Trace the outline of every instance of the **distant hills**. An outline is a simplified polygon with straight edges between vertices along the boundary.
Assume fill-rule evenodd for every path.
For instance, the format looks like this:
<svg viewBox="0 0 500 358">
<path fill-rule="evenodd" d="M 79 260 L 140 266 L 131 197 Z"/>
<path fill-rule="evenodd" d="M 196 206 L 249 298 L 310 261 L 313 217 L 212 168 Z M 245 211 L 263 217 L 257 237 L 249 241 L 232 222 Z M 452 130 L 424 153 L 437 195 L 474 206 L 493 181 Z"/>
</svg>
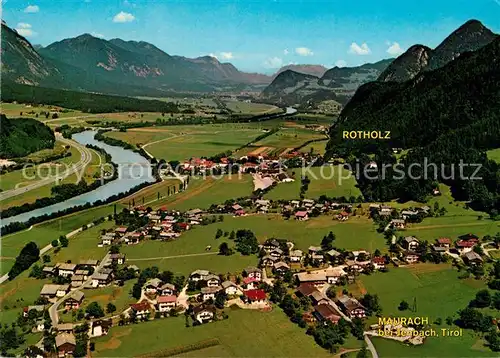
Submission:
<svg viewBox="0 0 500 358">
<path fill-rule="evenodd" d="M 423 71 L 431 71 L 442 67 L 465 52 L 477 50 L 493 41 L 497 36 L 477 20 L 470 20 L 464 24 L 451 34 L 438 46 L 434 50 L 424 45 L 414 45 L 396 59 L 383 60 L 373 64 L 366 64 L 356 67 L 344 68 L 334 67 L 323 74 L 307 73 L 318 78 L 300 76 L 294 68 L 289 71 L 285 71 L 275 78 L 271 84 L 263 90 L 261 97 L 268 102 L 288 105 L 297 104 L 307 107 L 328 99 L 332 99 L 345 105 L 354 94 L 359 86 L 372 81 L 391 82 L 403 82 L 413 78 Z"/>
<path fill-rule="evenodd" d="M 477 50 L 493 41 L 497 36 L 480 22 L 476 20 L 469 20 L 452 33 L 439 45 L 433 50 L 426 46 L 422 45 L 414 45 L 401 55 L 379 76 L 378 80 L 386 82 L 390 81 L 403 82 L 413 78 L 422 71 L 428 71 L 440 68 L 458 57 L 465 52 Z"/>
<path fill-rule="evenodd" d="M 290 68 L 300 72 L 321 75 L 328 69 L 320 65 L 287 65 L 280 69 L 273 75 L 246 72 L 240 71 L 230 63 L 223 63 L 210 56 L 192 58 L 170 55 L 152 44 L 142 41 L 126 41 L 118 38 L 106 40 L 86 34 L 56 42 L 44 47 L 38 45 L 32 46 L 28 40 L 2 22 L 2 79 L 20 84 L 75 90 L 110 93 L 124 95 L 167 95 L 172 92 L 194 92 L 243 90 L 260 91 L 282 72 Z"/>
<path fill-rule="evenodd" d="M 320 102 L 324 100 L 333 99 L 343 104 L 345 104 L 354 93 L 359 86 L 365 83 L 376 80 L 378 77 L 393 60 L 387 59 L 371 64 L 370 63 L 355 67 L 335 67 L 326 71 L 320 76 L 300 73 L 292 69 L 286 70 L 278 75 L 269 86 L 264 89 L 261 95 L 261 99 L 274 103 L 288 105 L 297 104 L 295 103 L 303 104 L 309 102 Z"/>
</svg>

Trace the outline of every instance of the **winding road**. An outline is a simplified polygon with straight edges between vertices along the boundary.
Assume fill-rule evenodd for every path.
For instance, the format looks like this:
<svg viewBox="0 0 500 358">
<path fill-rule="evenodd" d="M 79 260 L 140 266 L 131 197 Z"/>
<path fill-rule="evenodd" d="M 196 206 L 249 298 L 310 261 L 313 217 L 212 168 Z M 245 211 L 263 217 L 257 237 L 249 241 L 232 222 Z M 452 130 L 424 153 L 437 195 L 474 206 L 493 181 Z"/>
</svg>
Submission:
<svg viewBox="0 0 500 358">
<path fill-rule="evenodd" d="M 84 146 L 72 140 L 63 138 L 60 134 L 56 134 L 57 140 L 62 142 L 66 145 L 74 146 L 80 154 L 80 159 L 77 163 L 73 164 L 62 173 L 44 178 L 22 187 L 0 192 L 0 201 L 22 194 L 26 193 L 32 190 L 42 187 L 58 180 L 61 180 L 75 173 L 80 172 L 86 168 L 92 160 L 92 152 Z"/>
</svg>

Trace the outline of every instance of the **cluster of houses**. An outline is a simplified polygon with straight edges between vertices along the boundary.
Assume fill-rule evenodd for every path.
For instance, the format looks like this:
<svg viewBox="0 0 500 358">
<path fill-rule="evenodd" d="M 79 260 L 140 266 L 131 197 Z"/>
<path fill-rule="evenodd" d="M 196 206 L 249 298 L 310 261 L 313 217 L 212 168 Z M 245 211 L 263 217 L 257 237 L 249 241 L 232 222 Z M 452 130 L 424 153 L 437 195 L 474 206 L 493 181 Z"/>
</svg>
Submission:
<svg viewBox="0 0 500 358">
<path fill-rule="evenodd" d="M 352 319 L 355 318 L 366 318 L 366 308 L 355 298 L 347 295 L 343 295 L 337 298 L 333 301 L 320 291 L 316 285 L 308 283 L 301 283 L 296 290 L 296 295 L 300 297 L 308 297 L 311 301 L 313 308 L 312 312 L 306 312 L 303 317 L 309 322 L 313 316 L 318 322 L 330 322 L 336 324 L 341 318 L 344 315 Z"/>
<path fill-rule="evenodd" d="M 143 240 L 148 239 L 154 239 L 168 241 L 174 240 L 181 236 L 181 233 L 190 229 L 192 225 L 196 225 L 200 224 L 202 219 L 201 210 L 193 210 L 187 213 L 175 212 L 170 212 L 164 207 L 157 210 L 148 210 L 142 206 L 137 206 L 132 212 L 137 213 L 140 217 L 145 216 L 148 220 L 148 224 L 142 228 L 135 230 L 129 230 L 126 226 L 118 227 L 103 234 L 100 239 L 98 246 L 107 246 L 120 243 L 128 245 L 132 245 L 137 244 Z"/>
<path fill-rule="evenodd" d="M 188 299 L 193 296 L 195 304 L 191 309 L 192 319 L 200 323 L 212 322 L 217 312 L 214 303 L 218 294 L 223 293 L 226 299 L 241 299 L 241 303 L 249 307 L 253 304 L 267 305 L 267 299 L 265 291 L 258 288 L 263 276 L 262 270 L 254 267 L 249 267 L 244 270 L 245 277 L 241 283 L 237 284 L 229 280 L 222 281 L 220 277 L 205 270 L 197 270 L 191 273 L 189 277 L 189 282 L 194 283 L 199 287 L 199 292 L 192 296 L 186 295 L 181 301 L 174 285 L 162 282 L 159 278 L 150 279 L 143 285 L 143 291 L 146 297 L 139 302 L 129 306 L 134 313 L 137 319 L 144 320 L 154 317 L 157 312 L 164 316 L 169 315 L 171 310 L 182 311 L 188 308 Z"/>
<path fill-rule="evenodd" d="M 385 219 L 383 218 L 391 219 L 385 230 L 394 229 L 405 229 L 407 223 L 412 222 L 417 222 L 423 218 L 429 215 L 431 208 L 428 206 L 424 206 L 415 208 L 411 208 L 398 211 L 394 208 L 390 206 L 381 204 L 370 204 L 369 207 L 371 217 L 376 216 L 380 218 Z"/>
</svg>

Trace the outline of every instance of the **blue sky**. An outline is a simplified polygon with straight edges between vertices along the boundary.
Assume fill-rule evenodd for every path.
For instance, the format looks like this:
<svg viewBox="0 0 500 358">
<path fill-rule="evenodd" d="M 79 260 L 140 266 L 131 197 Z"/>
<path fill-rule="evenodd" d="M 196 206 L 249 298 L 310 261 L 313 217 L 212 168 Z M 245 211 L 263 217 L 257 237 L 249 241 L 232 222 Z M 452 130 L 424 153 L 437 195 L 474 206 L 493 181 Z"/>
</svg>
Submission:
<svg viewBox="0 0 500 358">
<path fill-rule="evenodd" d="M 88 33 L 107 39 L 118 37 L 127 40 L 143 40 L 153 44 L 170 54 L 194 57 L 210 54 L 225 62 L 230 62 L 240 69 L 246 71 L 272 73 L 280 66 L 292 63 L 313 63 L 332 67 L 336 64 L 353 66 L 395 56 L 413 44 L 420 43 L 434 47 L 456 28 L 469 19 L 475 18 L 481 21 L 494 32 L 500 32 L 500 0 L 254 0 L 124 0 L 3 0 L 4 5 L 2 17 L 10 27 L 16 28 L 34 44 L 47 45 L 55 41 Z"/>
</svg>

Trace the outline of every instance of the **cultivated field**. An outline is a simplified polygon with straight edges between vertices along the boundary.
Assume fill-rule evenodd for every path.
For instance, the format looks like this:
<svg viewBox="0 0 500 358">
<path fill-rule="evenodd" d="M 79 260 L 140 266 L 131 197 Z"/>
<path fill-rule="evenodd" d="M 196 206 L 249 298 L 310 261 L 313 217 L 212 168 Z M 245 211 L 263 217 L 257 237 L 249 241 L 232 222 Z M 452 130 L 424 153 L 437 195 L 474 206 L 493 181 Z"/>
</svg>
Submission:
<svg viewBox="0 0 500 358">
<path fill-rule="evenodd" d="M 235 124 L 225 124 L 223 125 L 209 125 L 175 126 L 130 129 L 126 132 L 110 132 L 106 134 L 111 137 L 120 139 L 132 144 L 145 146 L 146 150 L 159 159 L 172 160 L 185 160 L 193 157 L 210 156 L 230 150 L 236 149 L 250 142 L 264 132 L 256 126 L 246 126 Z"/>
<path fill-rule="evenodd" d="M 457 318 L 456 311 L 465 307 L 479 289 L 484 288 L 484 282 L 472 279 L 458 280 L 459 273 L 448 265 L 418 264 L 408 268 L 390 269 L 389 273 L 379 273 L 368 276 L 359 276 L 360 283 L 351 286 L 349 291 L 358 294 L 366 292 L 379 295 L 383 317 L 395 316 L 428 317 L 432 327 L 440 332 L 440 328 L 453 328 L 444 323 L 447 317 Z M 478 337 L 465 330 L 463 337 L 430 337 L 423 345 L 416 347 L 411 347 L 384 339 L 373 339 L 380 357 L 407 357 L 412 356 L 425 357 L 429 356 L 442 357 L 453 357 L 494 356 L 494 354 L 482 345 Z M 416 305 L 416 312 L 409 311 L 402 312 L 397 309 L 401 300 L 406 300 L 412 308 L 415 299 Z M 441 318 L 443 322 L 440 326 L 433 323 L 437 318 Z"/>
<path fill-rule="evenodd" d="M 182 234 L 180 238 L 171 242 L 148 241 L 132 246 L 123 247 L 121 251 L 127 254 L 127 261 L 141 267 L 155 266 L 186 275 L 194 270 L 204 268 L 219 272 L 239 272 L 248 265 L 255 265 L 259 262 L 257 256 L 242 256 L 238 253 L 226 257 L 217 255 L 218 247 L 222 242 L 228 242 L 231 247 L 232 242 L 226 238 L 215 239 L 217 228 L 229 233 L 240 229 L 249 229 L 253 231 L 261 243 L 272 237 L 289 239 L 295 243 L 295 247 L 306 251 L 310 245 L 318 246 L 323 238 L 329 231 L 333 231 L 336 235 L 335 245 L 340 248 L 373 250 L 378 249 L 385 251 L 385 239 L 375 231 L 375 227 L 368 219 L 360 217 L 353 218 L 347 222 L 342 223 L 325 216 L 311 219 L 307 222 L 299 222 L 292 219 L 288 221 L 283 219 L 278 215 L 251 215 L 237 218 L 229 216 L 224 216 L 224 221 L 204 226 L 198 226 Z M 213 247 L 211 251 L 204 250 L 209 245 Z"/>
<path fill-rule="evenodd" d="M 275 106 L 266 104 L 258 103 L 249 103 L 241 101 L 234 100 L 223 101 L 229 109 L 235 113 L 246 114 L 270 114 L 277 113 L 281 112 L 281 109 Z"/>
<path fill-rule="evenodd" d="M 10 118 L 20 117 L 25 118 L 34 118 L 43 121 L 47 120 L 44 115 L 41 114 L 41 112 L 49 112 L 51 113 L 48 119 L 52 119 L 51 118 L 52 113 L 57 113 L 58 117 L 62 118 L 69 117 L 78 116 L 82 115 L 82 112 L 75 110 L 62 108 L 62 107 L 47 105 L 34 106 L 30 105 L 11 103 L 2 103 L 0 112 Z M 38 113 L 38 117 L 36 116 Z"/>
<path fill-rule="evenodd" d="M 209 339 L 216 338 L 220 341 L 220 345 L 206 349 L 191 352 L 185 355 L 192 357 L 208 356 L 227 357 L 260 357 L 264 356 L 281 357 L 303 357 L 307 356 L 322 357 L 330 356 L 327 352 L 315 344 L 312 338 L 306 335 L 304 331 L 290 321 L 279 308 L 265 313 L 248 310 L 226 309 L 229 319 L 195 327 L 185 327 L 185 321 L 184 317 L 171 318 L 133 325 L 113 328 L 108 336 L 96 339 L 96 356 L 136 356 L 142 354 L 157 352 L 161 355 L 160 351 L 181 347 Z"/>
</svg>

